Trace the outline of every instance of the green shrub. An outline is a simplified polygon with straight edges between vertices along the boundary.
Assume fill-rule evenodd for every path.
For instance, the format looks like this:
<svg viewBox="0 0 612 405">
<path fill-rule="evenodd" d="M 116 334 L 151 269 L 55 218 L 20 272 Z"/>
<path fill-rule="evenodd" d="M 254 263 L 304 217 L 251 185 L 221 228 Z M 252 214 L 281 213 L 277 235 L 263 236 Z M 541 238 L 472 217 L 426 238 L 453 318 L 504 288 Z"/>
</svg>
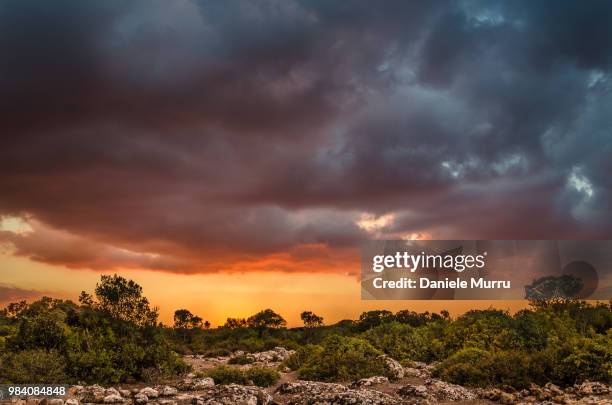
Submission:
<svg viewBox="0 0 612 405">
<path fill-rule="evenodd" d="M 320 354 L 324 349 L 319 345 L 308 344 L 298 348 L 295 353 L 288 358 L 283 364 L 292 370 L 297 370 L 309 359 Z"/>
<path fill-rule="evenodd" d="M 576 341 L 565 343 L 570 346 L 569 354 L 560 359 L 555 371 L 561 383 L 570 384 L 578 383 L 587 380 L 603 381 L 607 382 L 612 381 L 612 334 L 606 335 L 598 335 L 592 339 L 584 338 L 574 340 Z"/>
<path fill-rule="evenodd" d="M 63 357 L 54 351 L 37 350 L 37 349 L 10 353 L 6 353 L 0 357 L 0 383 L 66 383 L 68 378 L 65 372 Z"/>
<path fill-rule="evenodd" d="M 260 387 L 268 387 L 276 383 L 280 379 L 280 374 L 275 370 L 270 368 L 260 367 L 254 367 L 247 369 L 244 373 L 247 379 L 251 381 L 256 385 Z"/>
<path fill-rule="evenodd" d="M 253 367 L 246 370 L 242 370 L 237 368 L 225 366 L 220 366 L 206 372 L 206 376 L 213 378 L 214 382 L 221 385 L 232 384 L 232 383 L 245 385 L 251 382 L 256 385 L 262 387 L 267 387 L 274 384 L 280 377 L 279 373 L 270 368 L 258 367 Z"/>
<path fill-rule="evenodd" d="M 298 371 L 301 378 L 320 381 L 348 381 L 378 375 L 384 375 L 385 369 L 383 362 L 378 357 L 381 353 L 366 341 L 358 338 L 338 336 L 334 335 L 325 339 L 322 345 L 322 350 L 306 359 Z"/>
<path fill-rule="evenodd" d="M 419 350 L 415 345 L 413 327 L 395 322 L 384 323 L 371 329 L 364 333 L 364 337 L 375 347 L 395 359 L 400 360 L 414 357 L 414 351 Z"/>
<path fill-rule="evenodd" d="M 471 386 L 485 386 L 490 385 L 491 379 L 487 368 L 491 361 L 492 356 L 489 352 L 481 349 L 473 348 L 466 348 L 459 351 L 442 362 L 437 367 L 434 371 L 435 375 L 440 378 L 457 384 Z"/>
<path fill-rule="evenodd" d="M 236 384 L 247 384 L 247 378 L 244 372 L 237 368 L 225 366 L 218 366 L 206 372 L 207 376 L 212 378 L 216 384 L 223 385 L 235 383 Z"/>
<path fill-rule="evenodd" d="M 228 364 L 243 365 L 250 364 L 254 362 L 253 358 L 243 354 L 243 355 L 234 356 L 229 359 Z"/>
</svg>

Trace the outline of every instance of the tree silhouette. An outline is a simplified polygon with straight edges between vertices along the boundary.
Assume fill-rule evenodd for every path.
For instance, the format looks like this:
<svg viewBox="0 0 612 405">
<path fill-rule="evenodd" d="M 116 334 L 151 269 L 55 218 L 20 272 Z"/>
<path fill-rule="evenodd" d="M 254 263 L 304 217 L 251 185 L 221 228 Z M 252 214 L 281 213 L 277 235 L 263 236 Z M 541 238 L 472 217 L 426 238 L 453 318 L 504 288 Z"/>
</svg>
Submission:
<svg viewBox="0 0 612 405">
<path fill-rule="evenodd" d="M 247 326 L 258 330 L 260 337 L 264 330 L 271 329 L 278 329 L 286 326 L 286 322 L 284 318 L 270 309 L 266 309 L 253 315 L 246 320 Z"/>
<path fill-rule="evenodd" d="M 309 328 L 318 327 L 323 325 L 323 317 L 317 315 L 310 311 L 303 311 L 300 316 L 302 321 L 303 321 L 305 327 Z"/>
<path fill-rule="evenodd" d="M 100 282 L 96 285 L 95 294 L 97 301 L 94 305 L 99 310 L 106 312 L 115 318 L 131 322 L 140 326 L 155 326 L 158 316 L 158 312 L 157 308 L 151 308 L 148 299 L 142 295 L 142 287 L 133 281 L 124 278 L 116 274 L 112 276 L 102 275 Z"/>
</svg>

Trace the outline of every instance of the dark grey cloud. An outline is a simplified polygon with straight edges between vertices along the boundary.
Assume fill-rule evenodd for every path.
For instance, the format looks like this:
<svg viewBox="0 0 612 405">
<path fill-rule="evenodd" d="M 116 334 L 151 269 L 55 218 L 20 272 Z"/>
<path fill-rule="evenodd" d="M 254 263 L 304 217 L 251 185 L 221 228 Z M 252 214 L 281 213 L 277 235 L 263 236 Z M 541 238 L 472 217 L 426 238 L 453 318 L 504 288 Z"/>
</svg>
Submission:
<svg viewBox="0 0 612 405">
<path fill-rule="evenodd" d="M 38 297 L 42 295 L 42 293 L 38 291 L 19 288 L 10 285 L 0 284 L 0 303 L 8 303 Z"/>
<path fill-rule="evenodd" d="M 0 214 L 26 216 L 39 223 L 39 236 L 4 236 L 22 256 L 78 267 L 146 266 L 179 271 L 198 271 L 217 255 L 235 254 L 239 259 L 288 251 L 304 244 L 320 244 L 340 249 L 353 247 L 373 233 L 358 224 L 363 213 L 394 215 L 392 223 L 379 227 L 377 237 L 421 233 L 440 238 L 610 238 L 612 123 L 610 82 L 612 3 L 605 1 L 556 3 L 453 1 L 371 3 L 367 2 L 289 1 L 166 2 L 162 1 L 46 2 L 8 0 L 0 5 L 0 69 L 2 129 L 0 139 Z M 64 253 L 61 243 L 44 250 L 55 231 L 82 244 L 83 254 Z"/>
</svg>

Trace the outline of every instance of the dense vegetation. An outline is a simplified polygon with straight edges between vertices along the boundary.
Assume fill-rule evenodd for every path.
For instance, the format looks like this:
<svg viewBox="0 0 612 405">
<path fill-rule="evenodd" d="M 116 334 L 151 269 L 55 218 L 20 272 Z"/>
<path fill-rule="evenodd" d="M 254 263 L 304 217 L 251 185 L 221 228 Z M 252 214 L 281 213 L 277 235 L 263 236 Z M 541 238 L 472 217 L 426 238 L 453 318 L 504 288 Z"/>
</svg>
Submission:
<svg viewBox="0 0 612 405">
<path fill-rule="evenodd" d="M 187 367 L 173 350 L 163 331 L 157 324 L 157 310 L 149 306 L 140 286 L 119 276 L 102 276 L 101 282 L 97 285 L 94 297 L 86 293 L 81 294 L 81 304 L 45 297 L 28 305 L 23 302 L 8 305 L 0 314 L 0 382 L 39 382 L 52 383 L 81 381 L 103 383 L 157 379 L 177 374 L 186 371 Z"/>
<path fill-rule="evenodd" d="M 82 381 L 102 383 L 148 380 L 176 375 L 186 371 L 187 367 L 180 359 L 180 354 L 228 355 L 237 350 L 255 352 L 282 346 L 298 351 L 283 365 L 298 371 L 301 378 L 328 381 L 351 380 L 362 377 L 384 374 L 384 367 L 378 357 L 384 353 L 408 366 L 414 361 L 436 362 L 436 374 L 445 380 L 466 385 L 510 385 L 522 388 L 532 382 L 543 384 L 550 381 L 564 386 L 585 380 L 612 381 L 612 302 L 592 304 L 573 300 L 535 300 L 531 307 L 513 315 L 501 310 L 473 310 L 453 320 L 445 310 L 440 314 L 427 313 L 376 311 L 365 312 L 355 321 L 348 320 L 323 327 L 323 319 L 309 311 L 302 313 L 305 327 L 287 329 L 285 320 L 271 309 L 264 310 L 246 319 L 229 318 L 224 326 L 212 329 L 209 323 L 184 308 L 176 311 L 173 328 L 157 324 L 157 310 L 151 307 L 137 284 L 117 276 L 103 276 L 93 295 L 82 293 L 80 303 L 44 298 L 30 304 L 24 302 L 8 305 L 0 315 L 0 382 L 71 382 Z M 271 384 L 279 377 L 274 370 L 257 368 L 249 372 L 223 367 L 210 372 L 217 382 L 250 381 L 263 386 Z M 244 365 L 250 362 L 246 356 L 236 356 L 231 363 Z"/>
</svg>

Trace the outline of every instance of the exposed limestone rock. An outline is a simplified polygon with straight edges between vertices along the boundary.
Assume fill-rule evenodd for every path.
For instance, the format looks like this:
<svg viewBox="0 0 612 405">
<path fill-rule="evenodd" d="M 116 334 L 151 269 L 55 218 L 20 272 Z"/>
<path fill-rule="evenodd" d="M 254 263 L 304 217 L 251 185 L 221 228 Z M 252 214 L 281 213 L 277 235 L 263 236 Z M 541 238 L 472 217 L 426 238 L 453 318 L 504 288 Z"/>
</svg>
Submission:
<svg viewBox="0 0 612 405">
<path fill-rule="evenodd" d="M 497 388 L 490 388 L 486 389 L 476 390 L 477 395 L 481 398 L 486 399 L 508 405 L 513 404 L 517 402 L 517 395 L 509 393 Z"/>
<path fill-rule="evenodd" d="M 610 393 L 611 391 L 610 387 L 605 384 L 598 382 L 594 382 L 586 381 L 581 384 L 574 386 L 574 390 L 578 395 L 583 396 L 598 395 L 602 395 Z"/>
<path fill-rule="evenodd" d="M 159 397 L 159 393 L 157 390 L 150 387 L 145 387 L 139 391 L 140 394 L 144 394 L 145 395 L 150 399 Z"/>
<path fill-rule="evenodd" d="M 389 383 L 389 379 L 387 377 L 381 376 L 372 376 L 374 377 L 364 378 L 354 382 L 351 384 L 351 388 L 355 388 L 368 387 L 373 385 L 384 384 Z"/>
<path fill-rule="evenodd" d="M 142 393 L 138 393 L 134 395 L 134 403 L 137 404 L 143 404 L 147 403 L 149 399 L 148 399 L 147 395 L 146 395 Z"/>
<path fill-rule="evenodd" d="M 431 397 L 426 386 L 424 385 L 418 385 L 408 384 L 398 390 L 398 394 L 403 397 L 412 397 L 427 398 Z"/>
<path fill-rule="evenodd" d="M 543 387 L 551 393 L 551 395 L 556 396 L 563 395 L 564 393 L 564 391 L 562 390 L 556 385 L 550 382 L 548 383 Z"/>
<path fill-rule="evenodd" d="M 402 365 L 398 362 L 390 357 L 386 355 L 382 355 L 378 358 L 382 360 L 385 367 L 386 373 L 389 379 L 394 380 L 400 379 L 404 377 L 404 369 Z"/>
<path fill-rule="evenodd" d="M 112 404 L 121 403 L 124 401 L 122 397 L 118 394 L 112 394 L 105 396 L 103 400 L 103 403 L 108 404 Z"/>
<path fill-rule="evenodd" d="M 178 389 L 185 391 L 201 390 L 215 386 L 214 385 L 214 380 L 209 377 L 205 377 L 207 378 L 195 379 L 191 378 L 187 378 L 183 380 L 177 384 Z"/>
<path fill-rule="evenodd" d="M 421 362 L 412 362 L 411 367 L 404 367 L 404 377 L 414 377 L 419 378 L 428 379 L 432 377 L 432 373 L 435 366 L 434 364 L 429 364 Z"/>
<path fill-rule="evenodd" d="M 399 400 L 387 394 L 377 391 L 366 389 L 360 389 L 356 390 L 348 390 L 344 392 L 333 392 L 323 393 L 313 396 L 303 396 L 299 398 L 294 398 L 287 403 L 290 405 L 374 405 L 396 405 L 401 403 Z"/>
<path fill-rule="evenodd" d="M 285 394 L 301 394 L 307 396 L 314 396 L 326 393 L 337 393 L 346 392 L 348 388 L 340 384 L 298 380 L 294 382 L 287 382 L 281 385 L 277 390 L 278 393 Z"/>
<path fill-rule="evenodd" d="M 192 404 L 195 400 L 196 396 L 195 395 L 187 394 L 182 394 L 180 395 L 179 395 L 175 398 L 177 402 L 178 405 L 188 405 Z"/>
<path fill-rule="evenodd" d="M 197 397 L 197 404 L 206 405 L 266 405 L 272 403 L 272 397 L 263 390 L 257 387 L 245 386 L 234 384 L 227 385 L 218 385 L 210 388 L 202 395 Z"/>
<path fill-rule="evenodd" d="M 268 351 L 246 354 L 246 357 L 252 359 L 254 363 L 258 363 L 268 365 L 275 363 L 279 363 L 287 359 L 296 352 L 293 350 L 288 350 L 282 347 L 276 347 L 273 349 Z"/>
<path fill-rule="evenodd" d="M 79 405 L 79 401 L 76 399 L 72 398 L 65 400 L 65 405 Z"/>
<path fill-rule="evenodd" d="M 178 392 L 178 390 L 176 388 L 168 386 L 164 386 L 161 390 L 160 395 L 163 396 L 173 396 L 177 394 Z"/>
<path fill-rule="evenodd" d="M 469 390 L 461 386 L 434 379 L 426 381 L 424 385 L 415 385 L 409 384 L 399 389 L 398 394 L 405 397 L 418 397 L 433 400 L 448 401 L 473 400 L 477 398 L 475 394 Z"/>
<path fill-rule="evenodd" d="M 105 389 L 99 385 L 95 384 L 95 385 L 85 387 L 81 386 L 75 387 L 75 394 L 81 402 L 98 403 L 102 403 L 107 395 Z"/>
<path fill-rule="evenodd" d="M 111 387 L 106 389 L 105 390 L 105 395 L 108 396 L 114 395 L 115 396 L 121 396 L 120 392 L 116 389 Z"/>
</svg>

